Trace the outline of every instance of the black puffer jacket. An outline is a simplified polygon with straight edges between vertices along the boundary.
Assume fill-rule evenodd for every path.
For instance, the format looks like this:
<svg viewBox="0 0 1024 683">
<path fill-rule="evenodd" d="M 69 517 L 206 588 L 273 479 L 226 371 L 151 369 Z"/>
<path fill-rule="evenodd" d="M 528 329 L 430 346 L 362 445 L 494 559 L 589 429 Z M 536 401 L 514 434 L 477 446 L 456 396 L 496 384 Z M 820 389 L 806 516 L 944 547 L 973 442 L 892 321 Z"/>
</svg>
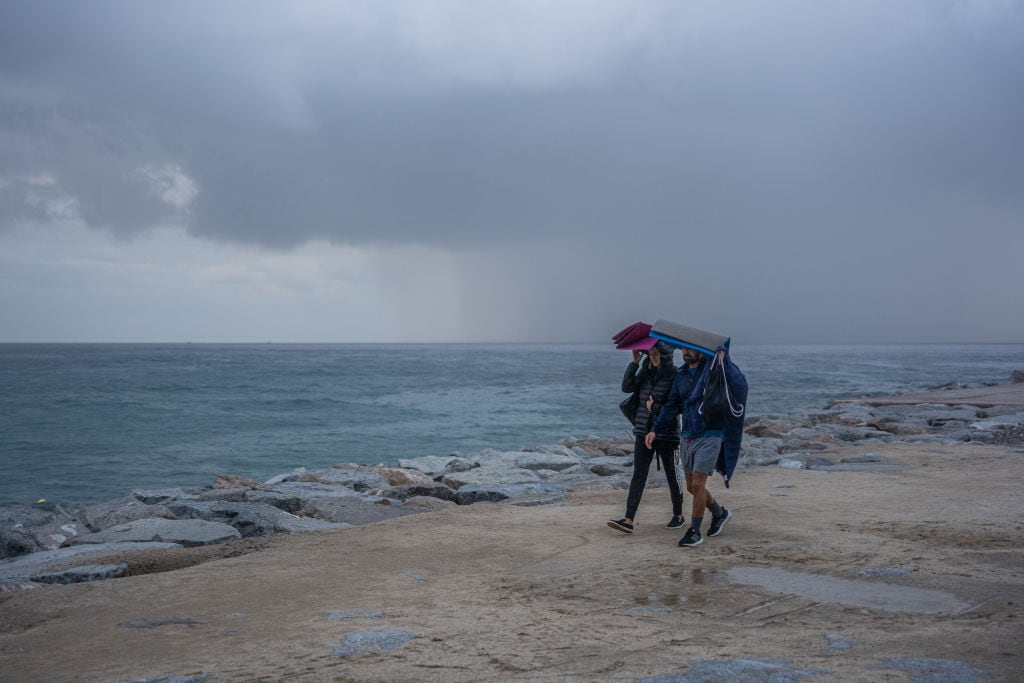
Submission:
<svg viewBox="0 0 1024 683">
<path fill-rule="evenodd" d="M 670 392 L 676 375 L 676 370 L 671 355 L 663 354 L 659 368 L 652 367 L 649 358 L 645 358 L 642 365 L 632 362 L 628 365 L 624 374 L 621 387 L 623 392 L 628 393 L 638 392 L 639 403 L 634 422 L 634 435 L 644 436 L 649 432 L 654 420 L 658 415 Z M 680 432 L 677 419 L 674 431 L 668 429 L 663 433 L 659 432 L 657 439 L 679 443 Z M 652 410 L 648 412 L 647 405 L 648 397 L 654 396 Z"/>
</svg>

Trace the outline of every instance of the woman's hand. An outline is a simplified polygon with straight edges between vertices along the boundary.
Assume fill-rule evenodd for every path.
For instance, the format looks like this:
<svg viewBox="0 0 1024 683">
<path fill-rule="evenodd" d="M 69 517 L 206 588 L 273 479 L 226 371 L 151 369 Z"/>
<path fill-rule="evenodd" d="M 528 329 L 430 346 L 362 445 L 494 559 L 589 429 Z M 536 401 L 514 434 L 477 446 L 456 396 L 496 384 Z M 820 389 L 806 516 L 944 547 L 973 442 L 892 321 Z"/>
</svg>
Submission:
<svg viewBox="0 0 1024 683">
<path fill-rule="evenodd" d="M 637 350 L 632 350 L 632 362 L 638 364 L 639 364 L 641 359 L 641 355 L 639 351 Z"/>
</svg>

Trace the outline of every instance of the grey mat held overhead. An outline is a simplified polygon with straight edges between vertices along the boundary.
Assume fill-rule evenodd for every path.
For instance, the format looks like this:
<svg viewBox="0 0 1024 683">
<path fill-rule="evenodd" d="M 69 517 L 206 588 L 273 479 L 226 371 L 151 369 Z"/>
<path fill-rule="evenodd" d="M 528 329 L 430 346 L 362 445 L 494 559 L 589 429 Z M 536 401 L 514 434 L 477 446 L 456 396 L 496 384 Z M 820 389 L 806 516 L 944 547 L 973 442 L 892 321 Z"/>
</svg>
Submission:
<svg viewBox="0 0 1024 683">
<path fill-rule="evenodd" d="M 664 341 L 675 346 L 692 348 L 712 356 L 719 346 L 729 346 L 730 338 L 725 336 L 683 325 L 664 319 L 658 319 L 651 328 L 650 336 Z"/>
</svg>

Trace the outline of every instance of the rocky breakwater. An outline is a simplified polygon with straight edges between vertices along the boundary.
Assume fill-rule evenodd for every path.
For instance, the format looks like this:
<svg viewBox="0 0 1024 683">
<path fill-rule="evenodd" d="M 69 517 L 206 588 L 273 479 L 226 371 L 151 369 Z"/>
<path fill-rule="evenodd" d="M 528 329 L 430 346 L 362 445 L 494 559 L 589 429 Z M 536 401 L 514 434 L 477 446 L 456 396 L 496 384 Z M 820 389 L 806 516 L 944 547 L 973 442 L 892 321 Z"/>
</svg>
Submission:
<svg viewBox="0 0 1024 683">
<path fill-rule="evenodd" d="M 283 533 L 301 532 L 369 524 L 404 515 L 427 512 L 450 506 L 500 502 L 518 505 L 535 505 L 556 502 L 573 490 L 627 486 L 630 475 L 632 440 L 625 434 L 620 438 L 591 438 L 509 452 L 486 449 L 475 455 L 431 456 L 399 460 L 398 466 L 343 464 L 324 469 L 299 468 L 261 483 L 238 475 L 221 475 L 208 487 L 137 490 L 120 499 L 73 508 L 50 502 L 0 507 L 0 588 L 104 579 L 124 575 L 127 567 L 102 563 L 89 564 L 90 560 L 137 550 L 202 546 Z"/>
<path fill-rule="evenodd" d="M 261 483 L 235 475 L 221 475 L 211 486 L 191 489 L 137 490 L 122 499 L 70 509 L 52 503 L 0 507 L 0 559 L 0 588 L 92 580 L 120 576 L 126 570 L 118 564 L 92 563 L 90 559 L 141 549 L 201 546 L 269 535 L 361 525 L 456 505 L 495 503 L 537 505 L 556 503 L 572 491 L 627 488 L 632 472 L 633 436 L 624 432 L 613 438 L 592 437 L 508 452 L 486 449 L 475 455 L 430 456 L 398 460 L 398 466 L 343 464 L 324 469 L 297 469 Z M 901 465 L 884 462 L 884 445 L 897 441 L 913 443 L 980 443 L 1024 447 L 1024 399 L 1013 405 L 976 405 L 940 400 L 956 394 L 936 392 L 930 402 L 901 404 L 871 399 L 838 402 L 799 414 L 749 416 L 739 467 L 778 466 L 803 469 L 895 471 Z M 649 487 L 664 486 L 663 476 L 652 471 Z M 849 445 L 864 451 L 849 455 Z M 836 457 L 841 447 L 847 456 Z"/>
</svg>

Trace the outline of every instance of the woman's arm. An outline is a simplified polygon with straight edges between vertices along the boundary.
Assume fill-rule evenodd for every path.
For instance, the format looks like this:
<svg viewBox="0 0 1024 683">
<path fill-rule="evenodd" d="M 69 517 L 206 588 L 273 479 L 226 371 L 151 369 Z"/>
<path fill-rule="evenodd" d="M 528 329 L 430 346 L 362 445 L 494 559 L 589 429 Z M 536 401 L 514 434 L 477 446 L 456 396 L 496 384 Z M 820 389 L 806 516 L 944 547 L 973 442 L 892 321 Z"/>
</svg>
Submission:
<svg viewBox="0 0 1024 683">
<path fill-rule="evenodd" d="M 644 370 L 639 372 L 641 355 L 638 351 L 634 350 L 632 353 L 632 361 L 627 367 L 622 380 L 621 389 L 624 393 L 634 393 L 641 385 L 645 374 Z"/>
</svg>

